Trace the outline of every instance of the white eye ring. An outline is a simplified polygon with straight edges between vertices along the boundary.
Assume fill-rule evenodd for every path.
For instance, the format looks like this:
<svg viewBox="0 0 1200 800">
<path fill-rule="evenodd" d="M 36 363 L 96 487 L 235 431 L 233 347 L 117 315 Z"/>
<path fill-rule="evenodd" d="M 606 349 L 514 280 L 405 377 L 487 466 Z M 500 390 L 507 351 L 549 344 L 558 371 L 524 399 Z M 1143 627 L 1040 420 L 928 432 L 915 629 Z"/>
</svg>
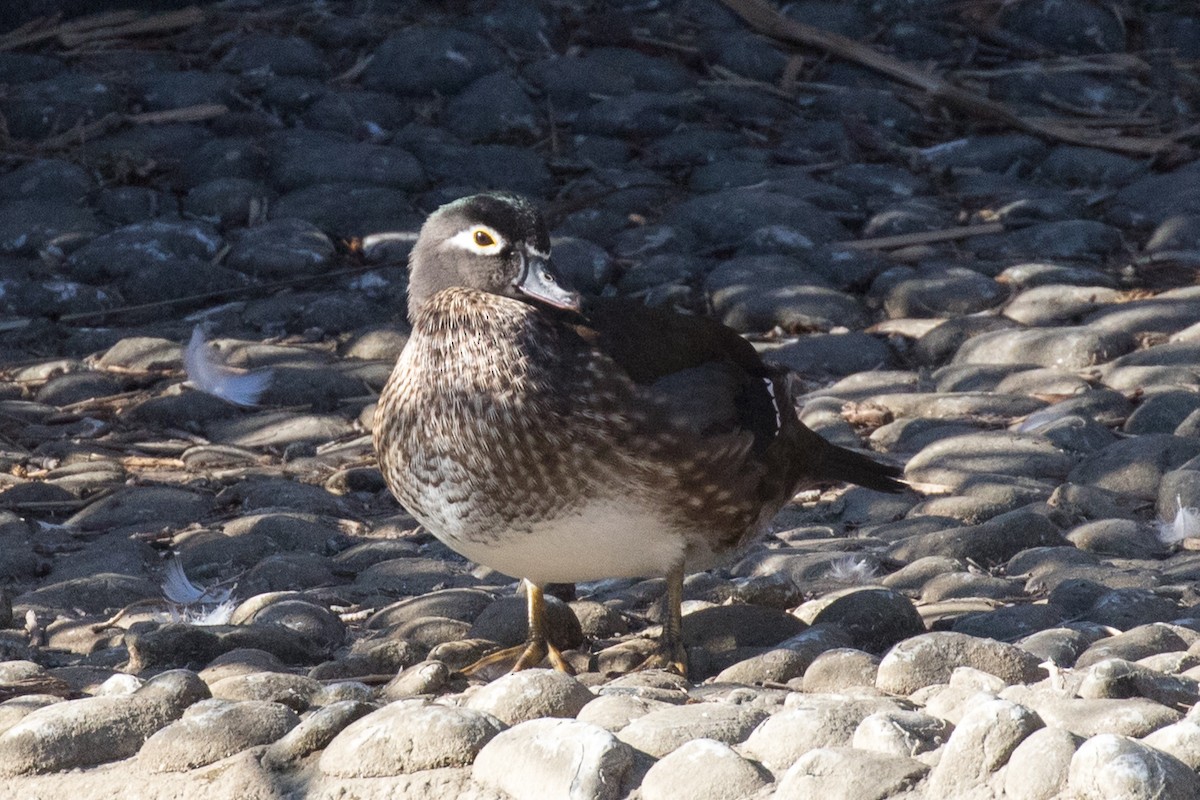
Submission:
<svg viewBox="0 0 1200 800">
<path fill-rule="evenodd" d="M 506 247 L 506 240 L 494 229 L 489 226 L 481 224 L 476 224 L 459 232 L 447 240 L 445 244 L 470 252 L 482 255 L 495 255 Z M 477 237 L 482 234 L 479 238 L 490 238 L 491 244 L 482 245 L 477 242 Z"/>
</svg>

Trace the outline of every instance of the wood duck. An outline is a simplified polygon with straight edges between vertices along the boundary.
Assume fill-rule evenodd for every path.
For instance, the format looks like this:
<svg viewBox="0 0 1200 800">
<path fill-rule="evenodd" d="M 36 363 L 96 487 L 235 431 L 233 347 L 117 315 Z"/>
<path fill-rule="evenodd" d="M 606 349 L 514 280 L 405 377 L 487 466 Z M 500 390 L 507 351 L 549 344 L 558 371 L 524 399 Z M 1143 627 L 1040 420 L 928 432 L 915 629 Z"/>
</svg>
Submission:
<svg viewBox="0 0 1200 800">
<path fill-rule="evenodd" d="M 764 363 L 749 342 L 732 330 L 708 318 L 683 315 L 618 298 L 584 299 L 564 283 L 550 259 L 550 240 L 544 220 L 528 199 L 494 192 L 460 199 L 436 210 L 424 224 L 410 257 L 408 312 L 413 332 L 379 399 L 373 438 L 383 475 L 395 496 L 433 535 L 463 556 L 526 582 L 529 623 L 528 644 L 484 658 L 464 672 L 511 662 L 515 670 L 537 665 L 548 657 L 554 668 L 571 670 L 545 632 L 543 586 L 624 577 L 666 577 L 666 616 L 658 648 L 645 665 L 687 673 L 681 634 L 681 606 L 684 573 L 704 570 L 727 560 L 762 533 L 775 514 L 799 489 L 816 483 L 847 482 L 886 492 L 902 491 L 901 470 L 826 441 L 798 420 L 785 369 Z"/>
</svg>

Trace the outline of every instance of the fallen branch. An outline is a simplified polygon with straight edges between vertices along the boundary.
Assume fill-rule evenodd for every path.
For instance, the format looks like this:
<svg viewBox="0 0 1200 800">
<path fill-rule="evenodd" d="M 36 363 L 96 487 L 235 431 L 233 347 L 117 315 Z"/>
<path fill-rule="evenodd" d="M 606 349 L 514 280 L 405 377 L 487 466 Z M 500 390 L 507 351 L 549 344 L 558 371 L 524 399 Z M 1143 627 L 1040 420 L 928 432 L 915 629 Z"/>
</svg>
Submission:
<svg viewBox="0 0 1200 800">
<path fill-rule="evenodd" d="M 984 223 L 960 227 L 865 239 L 836 242 L 832 246 L 858 250 L 885 250 L 925 244 L 969 238 L 977 236 L 1003 233 L 1007 229 L 1003 223 Z"/>
<path fill-rule="evenodd" d="M 779 41 L 815 48 L 867 67 L 927 93 L 935 99 L 970 114 L 1000 122 L 1018 130 L 1054 140 L 1142 156 L 1155 155 L 1188 149 L 1171 137 L 1136 138 L 1117 135 L 1101 136 L 1064 126 L 1039 122 L 1022 117 L 1004 105 L 953 84 L 933 73 L 917 69 L 906 63 L 847 37 L 784 17 L 764 0 L 720 0 L 753 29 Z"/>
<path fill-rule="evenodd" d="M 156 124 L 202 122 L 225 114 L 230 111 L 225 105 L 217 103 L 209 103 L 158 111 L 126 115 L 124 120 L 132 124 Z"/>
<path fill-rule="evenodd" d="M 228 113 L 229 109 L 221 104 L 200 104 L 202 105 L 134 114 L 122 114 L 118 112 L 111 112 L 88 124 L 81 123 L 68 130 L 37 143 L 36 148 L 43 151 L 67 149 L 80 145 L 88 140 L 105 134 L 126 124 L 140 125 L 146 124 L 184 123 L 205 121 Z"/>
<path fill-rule="evenodd" d="M 67 22 L 53 24 L 53 17 L 34 20 L 0 38 L 0 51 L 6 51 L 56 38 L 66 33 L 77 32 L 99 27 L 118 25 L 137 19 L 137 11 L 127 10 L 101 13 L 78 18 Z"/>
<path fill-rule="evenodd" d="M 62 45 L 68 47 L 75 47 L 92 41 L 118 39 L 123 37 L 159 33 L 188 27 L 204 22 L 204 13 L 194 5 L 185 8 L 104 27 L 91 27 L 85 30 L 74 29 L 60 32 L 58 38 Z"/>
<path fill-rule="evenodd" d="M 54 322 L 69 323 L 87 320 L 101 320 L 111 316 L 151 310 L 165 310 L 181 304 L 200 303 L 211 300 L 220 300 L 250 294 L 260 293 L 265 294 L 276 289 L 291 287 L 383 269 L 393 268 L 398 265 L 383 263 L 357 266 L 315 274 L 277 280 L 267 283 L 232 287 L 145 303 L 66 314 L 55 317 Z M 41 317 L 15 317 L 0 321 L 0 332 L 24 329 Z"/>
</svg>

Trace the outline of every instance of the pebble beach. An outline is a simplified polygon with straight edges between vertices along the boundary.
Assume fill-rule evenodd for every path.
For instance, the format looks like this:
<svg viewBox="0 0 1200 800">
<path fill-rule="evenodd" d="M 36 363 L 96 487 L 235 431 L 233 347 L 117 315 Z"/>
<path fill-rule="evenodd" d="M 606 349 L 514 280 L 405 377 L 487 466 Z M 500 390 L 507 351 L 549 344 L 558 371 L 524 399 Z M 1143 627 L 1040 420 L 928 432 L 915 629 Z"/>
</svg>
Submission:
<svg viewBox="0 0 1200 800">
<path fill-rule="evenodd" d="M 1191 2 L 860 0 L 623 0 L 228 3 L 98 3 L 0 16 L 0 798 L 323 800 L 1195 800 L 1200 794 L 1200 164 L 1200 15 Z M 421 528 L 387 492 L 371 446 L 376 399 L 407 339 L 405 262 L 423 219 L 444 202 L 492 188 L 526 194 L 548 215 L 557 268 L 584 293 L 625 296 L 721 320 L 794 374 L 803 422 L 829 440 L 905 467 L 905 494 L 826 485 L 796 496 L 761 539 L 722 567 L 686 578 L 683 611 L 689 675 L 638 669 L 661 629 L 662 578 L 604 580 L 547 590 L 550 631 L 576 675 L 541 669 L 467 679 L 456 670 L 525 638 L 525 604 L 515 578 L 466 561 Z"/>
</svg>

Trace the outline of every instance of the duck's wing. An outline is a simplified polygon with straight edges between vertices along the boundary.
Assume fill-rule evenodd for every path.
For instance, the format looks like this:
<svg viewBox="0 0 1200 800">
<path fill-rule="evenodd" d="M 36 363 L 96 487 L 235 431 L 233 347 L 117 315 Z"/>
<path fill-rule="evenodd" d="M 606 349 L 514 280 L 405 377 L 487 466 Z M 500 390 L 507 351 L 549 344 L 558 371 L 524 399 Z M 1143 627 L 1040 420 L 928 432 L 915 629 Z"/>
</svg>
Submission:
<svg viewBox="0 0 1200 800">
<path fill-rule="evenodd" d="M 589 300 L 584 310 L 585 323 L 575 325 L 578 335 L 613 361 L 636 383 L 661 396 L 692 429 L 703 434 L 750 434 L 753 438 L 752 451 L 763 452 L 778 433 L 782 409 L 777 403 L 771 370 L 765 365 L 751 344 L 730 329 L 706 317 L 684 315 L 653 308 L 622 298 L 596 298 Z"/>
<path fill-rule="evenodd" d="M 789 492 L 808 483 L 847 482 L 882 491 L 903 491 L 902 469 L 828 442 L 798 420 L 785 369 L 764 362 L 751 344 L 733 330 L 709 318 L 655 309 L 625 298 L 593 298 L 584 307 L 584 323 L 576 325 L 576 333 L 619 365 L 634 382 L 667 399 L 679 416 L 700 433 L 723 437 L 752 437 L 750 451 L 768 470 L 770 484 L 779 483 L 778 492 Z"/>
</svg>

